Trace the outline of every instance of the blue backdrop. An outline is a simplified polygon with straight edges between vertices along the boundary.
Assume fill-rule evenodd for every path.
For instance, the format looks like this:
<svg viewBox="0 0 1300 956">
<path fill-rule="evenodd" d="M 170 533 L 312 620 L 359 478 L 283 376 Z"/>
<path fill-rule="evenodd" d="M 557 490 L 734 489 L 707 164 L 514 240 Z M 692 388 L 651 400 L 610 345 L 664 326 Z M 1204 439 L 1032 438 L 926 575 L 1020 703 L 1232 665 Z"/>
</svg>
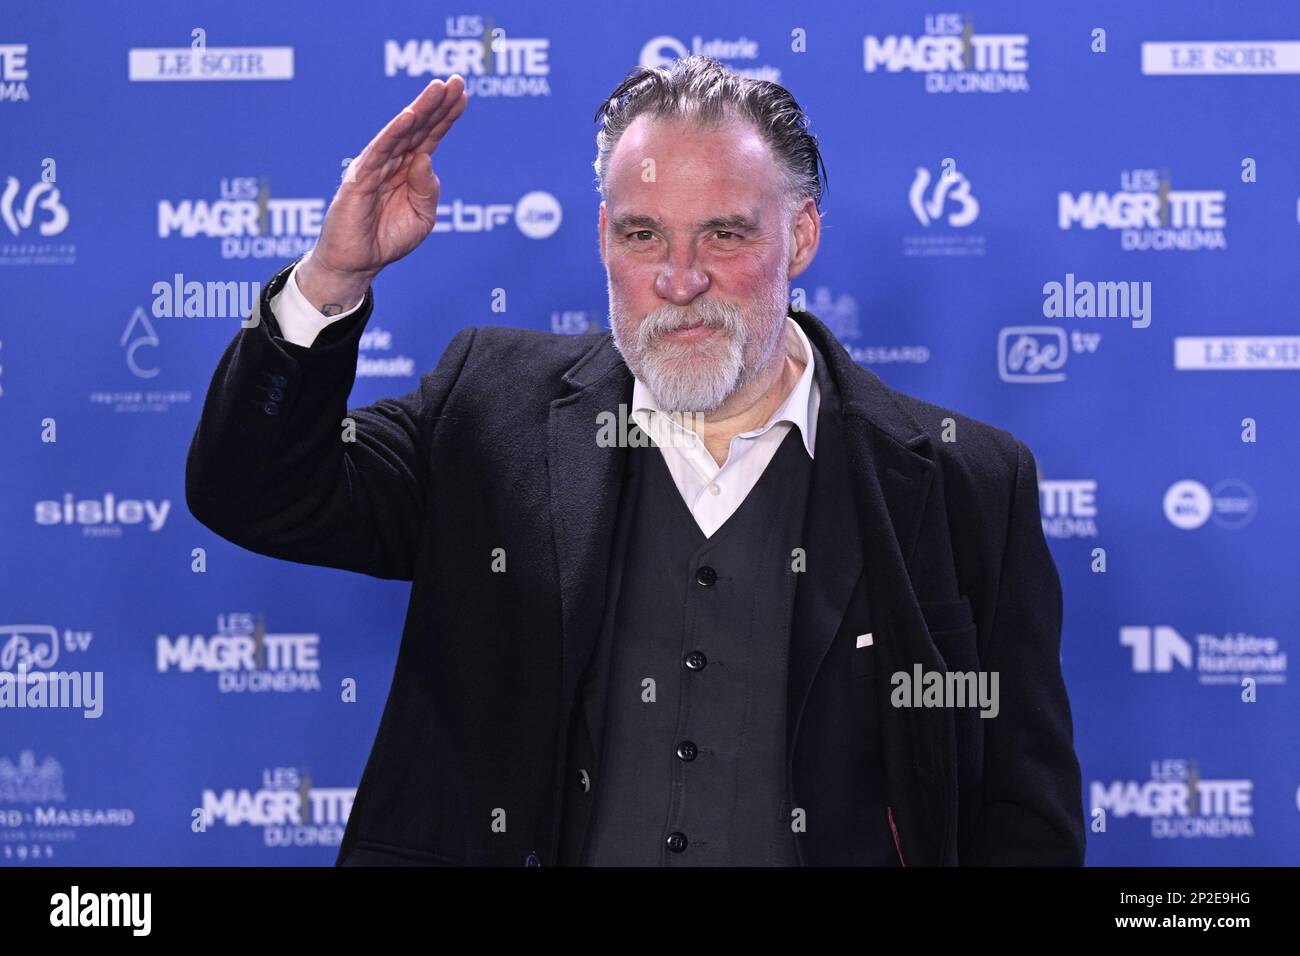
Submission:
<svg viewBox="0 0 1300 956">
<path fill-rule="evenodd" d="M 1009 429 L 1038 457 L 1044 525 L 1064 583 L 1063 665 L 1071 694 L 1092 864 L 1300 864 L 1300 707 L 1288 667 L 1300 620 L 1297 495 L 1300 302 L 1300 10 L 1294 2 L 1025 4 L 797 3 L 532 4 L 324 3 L 7 3 L 0 30 L 0 421 L 3 437 L 0 669 L 0 864 L 330 864 L 386 698 L 409 585 L 269 560 L 221 541 L 187 514 L 184 459 L 213 369 L 259 284 L 310 247 L 346 161 L 433 76 L 467 75 L 472 102 L 434 160 L 444 188 L 437 233 L 380 279 L 352 403 L 408 392 L 462 326 L 503 323 L 570 334 L 605 327 L 607 298 L 597 250 L 593 111 L 630 67 L 697 51 L 788 86 L 810 114 L 830 171 L 820 255 L 795 288 L 863 363 L 895 387 Z M 36 707 L 25 692 L 58 679 L 18 674 L 63 674 L 72 707 Z M 492 311 L 495 288 L 507 289 L 507 312 Z"/>
</svg>

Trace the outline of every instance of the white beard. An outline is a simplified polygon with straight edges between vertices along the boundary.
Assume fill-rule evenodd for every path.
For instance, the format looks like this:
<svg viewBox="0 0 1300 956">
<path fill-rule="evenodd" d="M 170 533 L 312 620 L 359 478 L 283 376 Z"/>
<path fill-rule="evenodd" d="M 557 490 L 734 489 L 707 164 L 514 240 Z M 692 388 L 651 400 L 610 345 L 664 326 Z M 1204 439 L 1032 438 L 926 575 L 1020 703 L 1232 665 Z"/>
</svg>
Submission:
<svg viewBox="0 0 1300 956">
<path fill-rule="evenodd" d="M 630 325 L 629 316 L 610 287 L 610 312 L 615 344 L 634 375 L 644 382 L 665 412 L 701 415 L 713 413 L 764 369 L 784 339 L 786 295 L 783 282 L 776 282 L 762 307 L 767 314 L 757 329 L 738 306 L 731 303 L 702 298 L 685 307 L 668 304 L 647 315 L 636 328 L 631 341 L 624 335 Z M 702 321 L 716 332 L 698 343 L 678 343 L 664 338 L 665 333 Z"/>
</svg>

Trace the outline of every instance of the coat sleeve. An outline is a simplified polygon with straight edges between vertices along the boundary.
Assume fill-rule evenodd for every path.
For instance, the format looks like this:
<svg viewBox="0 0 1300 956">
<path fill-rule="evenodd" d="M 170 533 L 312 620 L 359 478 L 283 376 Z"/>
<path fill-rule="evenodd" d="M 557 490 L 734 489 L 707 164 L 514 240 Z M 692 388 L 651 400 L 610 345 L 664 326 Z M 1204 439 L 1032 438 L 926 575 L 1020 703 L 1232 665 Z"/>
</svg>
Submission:
<svg viewBox="0 0 1300 956">
<path fill-rule="evenodd" d="M 993 629 L 981 669 L 999 673 L 1000 713 L 985 722 L 983 791 L 971 862 L 977 865 L 1083 865 L 1085 842 L 1080 769 L 1074 748 L 1071 712 L 1061 668 L 1062 593 L 1057 569 L 1042 532 L 1035 460 L 1023 441 L 1015 440 L 1017 459 L 1010 519 L 999 578 Z"/>
<path fill-rule="evenodd" d="M 429 485 L 431 436 L 469 353 L 475 329 L 463 329 L 453 338 L 436 369 L 423 375 L 418 387 L 404 395 L 349 410 L 346 404 L 355 378 L 360 338 L 373 308 L 369 289 L 361 308 L 307 349 L 280 338 L 269 304 L 291 272 L 289 266 L 263 289 L 256 314 L 236 335 L 217 365 L 189 451 L 186 469 L 186 502 L 193 516 L 218 535 L 249 550 L 285 560 L 356 571 L 382 578 L 412 580 L 420 525 Z"/>
</svg>

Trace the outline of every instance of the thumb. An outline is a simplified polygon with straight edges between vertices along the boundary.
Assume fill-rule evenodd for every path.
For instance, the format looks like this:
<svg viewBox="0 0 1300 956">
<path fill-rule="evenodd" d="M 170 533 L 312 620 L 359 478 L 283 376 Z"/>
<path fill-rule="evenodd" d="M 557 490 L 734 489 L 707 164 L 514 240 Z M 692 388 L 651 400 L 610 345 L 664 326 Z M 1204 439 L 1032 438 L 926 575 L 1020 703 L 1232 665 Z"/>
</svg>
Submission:
<svg viewBox="0 0 1300 956">
<path fill-rule="evenodd" d="M 435 213 L 440 189 L 440 182 L 432 167 L 432 157 L 427 154 L 417 154 L 410 163 L 407 175 L 407 183 L 411 204 L 419 210 L 427 212 L 431 218 Z"/>
</svg>

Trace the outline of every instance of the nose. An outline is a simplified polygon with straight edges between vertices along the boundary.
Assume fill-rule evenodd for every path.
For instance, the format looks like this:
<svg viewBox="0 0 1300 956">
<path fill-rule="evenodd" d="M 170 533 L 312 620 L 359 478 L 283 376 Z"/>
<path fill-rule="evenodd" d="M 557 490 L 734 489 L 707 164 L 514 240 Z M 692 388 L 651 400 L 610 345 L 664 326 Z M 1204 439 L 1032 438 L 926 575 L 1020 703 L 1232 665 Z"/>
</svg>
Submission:
<svg viewBox="0 0 1300 956">
<path fill-rule="evenodd" d="M 696 264 L 693 250 L 685 248 L 669 252 L 668 257 L 656 276 L 655 283 L 655 291 L 658 296 L 678 306 L 686 306 L 709 288 L 710 279 Z"/>
</svg>

